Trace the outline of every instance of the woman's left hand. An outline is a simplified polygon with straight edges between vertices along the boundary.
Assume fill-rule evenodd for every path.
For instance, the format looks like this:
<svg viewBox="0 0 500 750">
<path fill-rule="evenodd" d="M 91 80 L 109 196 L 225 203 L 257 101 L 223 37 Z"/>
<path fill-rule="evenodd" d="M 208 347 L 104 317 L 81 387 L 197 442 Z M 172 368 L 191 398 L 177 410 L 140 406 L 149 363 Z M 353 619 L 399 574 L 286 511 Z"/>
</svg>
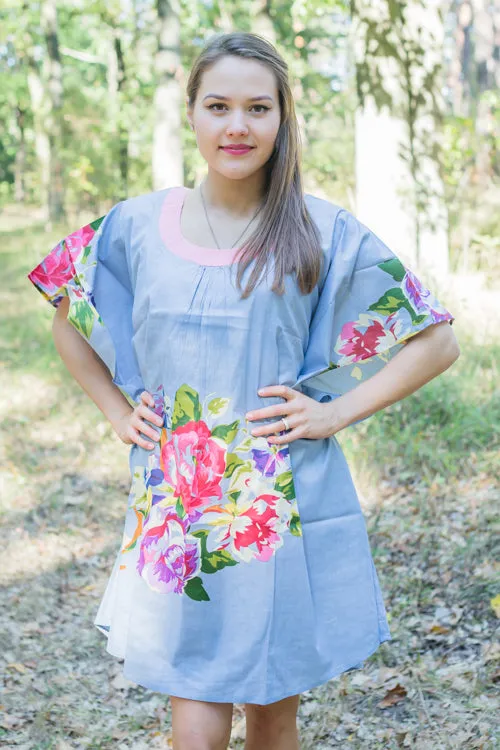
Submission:
<svg viewBox="0 0 500 750">
<path fill-rule="evenodd" d="M 335 431 L 332 421 L 329 404 L 321 403 L 298 391 L 283 385 L 276 385 L 260 388 L 257 395 L 265 397 L 283 397 L 286 402 L 251 411 L 246 414 L 246 420 L 252 421 L 275 417 L 277 421 L 254 427 L 250 430 L 252 435 L 257 437 L 268 436 L 268 442 L 274 444 L 284 444 L 300 438 L 311 439 L 327 438 L 333 435 Z M 281 417 L 285 416 L 290 428 L 284 435 L 276 435 L 286 429 Z"/>
</svg>

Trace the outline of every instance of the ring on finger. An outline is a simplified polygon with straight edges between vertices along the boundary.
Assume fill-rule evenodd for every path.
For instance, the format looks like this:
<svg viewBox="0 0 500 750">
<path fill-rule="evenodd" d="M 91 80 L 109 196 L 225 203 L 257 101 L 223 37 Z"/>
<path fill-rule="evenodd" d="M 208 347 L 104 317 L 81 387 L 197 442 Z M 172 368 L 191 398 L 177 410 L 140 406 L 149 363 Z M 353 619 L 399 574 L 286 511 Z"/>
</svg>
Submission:
<svg viewBox="0 0 500 750">
<path fill-rule="evenodd" d="M 290 430 L 291 428 L 289 423 L 286 417 L 284 416 L 280 419 L 283 421 L 286 430 Z"/>
</svg>

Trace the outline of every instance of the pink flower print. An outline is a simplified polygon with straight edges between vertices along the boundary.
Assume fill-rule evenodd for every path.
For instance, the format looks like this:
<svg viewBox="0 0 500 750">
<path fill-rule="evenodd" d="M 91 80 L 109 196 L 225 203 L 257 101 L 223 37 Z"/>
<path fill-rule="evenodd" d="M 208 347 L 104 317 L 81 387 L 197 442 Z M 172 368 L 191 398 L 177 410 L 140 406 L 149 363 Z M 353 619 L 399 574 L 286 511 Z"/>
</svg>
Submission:
<svg viewBox="0 0 500 750">
<path fill-rule="evenodd" d="M 144 579 L 150 588 L 160 593 L 182 593 L 186 582 L 197 575 L 201 569 L 200 548 L 200 543 L 198 539 L 187 533 L 188 525 L 187 520 L 182 519 L 170 508 L 164 509 L 155 506 L 154 511 L 148 519 L 147 528 L 142 538 L 137 566 L 137 571 Z"/>
<path fill-rule="evenodd" d="M 218 441 L 211 437 L 211 432 L 204 421 L 196 422 L 192 421 L 173 430 L 171 438 L 161 449 L 161 457 L 166 480 L 174 487 L 174 495 L 180 498 L 190 522 L 195 522 L 201 515 L 201 510 L 207 503 L 222 499 L 222 489 L 220 485 L 226 466 L 226 450 Z"/>
<path fill-rule="evenodd" d="M 243 500 L 239 498 L 236 504 L 229 504 L 225 506 L 213 506 L 204 513 L 203 522 L 211 528 L 207 540 L 207 548 L 211 550 L 227 549 L 233 558 L 243 562 L 249 562 L 254 559 L 267 562 L 283 543 L 281 534 L 285 531 L 292 507 L 280 494 L 265 492 L 251 499 L 247 496 Z"/>
<path fill-rule="evenodd" d="M 266 561 L 271 558 L 276 548 L 282 541 L 280 535 L 276 532 L 275 528 L 280 519 L 273 504 L 279 498 L 275 495 L 268 494 L 257 497 L 252 506 L 239 517 L 246 522 L 242 529 L 235 529 L 234 540 L 234 547 L 238 552 L 243 548 L 255 545 L 257 552 L 255 558 L 261 561 Z"/>
<path fill-rule="evenodd" d="M 63 241 L 51 251 L 43 261 L 30 273 L 28 277 L 36 286 L 49 295 L 53 295 L 58 290 L 70 281 L 75 275 L 75 270 L 68 251 Z"/>
<path fill-rule="evenodd" d="M 65 242 L 66 246 L 69 251 L 72 260 L 76 260 L 79 256 L 82 250 L 89 245 L 95 234 L 95 230 L 89 225 L 87 225 L 66 237 Z"/>
<path fill-rule="evenodd" d="M 369 358 L 374 355 L 386 350 L 396 342 L 395 326 L 387 326 L 384 320 L 366 314 L 362 314 L 359 321 L 348 322 L 342 328 L 335 350 L 345 358 L 339 362 L 339 365 L 348 364 Z"/>
</svg>

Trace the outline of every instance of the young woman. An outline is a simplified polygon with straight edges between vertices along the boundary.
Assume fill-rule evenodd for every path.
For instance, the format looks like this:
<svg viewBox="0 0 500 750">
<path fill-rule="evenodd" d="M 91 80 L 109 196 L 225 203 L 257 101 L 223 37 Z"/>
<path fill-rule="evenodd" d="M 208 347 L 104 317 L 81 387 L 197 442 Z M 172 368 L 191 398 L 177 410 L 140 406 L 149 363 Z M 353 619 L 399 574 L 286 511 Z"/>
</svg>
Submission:
<svg viewBox="0 0 500 750">
<path fill-rule="evenodd" d="M 187 113 L 208 171 L 195 189 L 178 186 L 121 201 L 104 217 L 66 237 L 30 274 L 30 279 L 57 309 L 53 328 L 55 344 L 67 368 L 107 418 L 122 441 L 130 445 L 131 488 L 122 543 L 94 624 L 107 636 L 107 651 L 124 660 L 124 674 L 136 683 L 171 696 L 175 749 L 217 750 L 228 747 L 233 702 L 246 704 L 248 750 L 291 750 L 298 747 L 296 716 L 300 693 L 356 667 L 391 637 L 361 508 L 335 433 L 414 392 L 455 362 L 459 349 L 450 325 L 453 317 L 381 240 L 345 209 L 302 192 L 298 130 L 286 64 L 269 43 L 254 34 L 234 33 L 214 37 L 196 60 L 188 82 Z"/>
</svg>

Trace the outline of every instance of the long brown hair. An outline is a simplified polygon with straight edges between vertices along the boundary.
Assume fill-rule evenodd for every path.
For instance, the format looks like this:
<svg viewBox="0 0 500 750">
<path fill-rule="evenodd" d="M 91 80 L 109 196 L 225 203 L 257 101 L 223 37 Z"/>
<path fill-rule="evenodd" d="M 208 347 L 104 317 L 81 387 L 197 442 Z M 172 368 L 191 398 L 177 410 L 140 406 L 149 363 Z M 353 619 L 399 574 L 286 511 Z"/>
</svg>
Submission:
<svg viewBox="0 0 500 750">
<path fill-rule="evenodd" d="M 278 90 L 281 115 L 280 124 L 272 154 L 266 165 L 267 169 L 264 204 L 261 213 L 261 221 L 244 245 L 238 259 L 237 285 L 240 290 L 242 277 L 249 264 L 255 259 L 255 264 L 241 298 L 248 297 L 258 282 L 267 265 L 271 247 L 275 263 L 275 270 L 272 290 L 281 295 L 285 292 L 284 278 L 286 273 L 295 273 L 300 290 L 304 294 L 310 293 L 318 281 L 321 271 L 322 253 L 319 232 L 310 215 L 304 200 L 300 160 L 301 150 L 300 135 L 292 92 L 290 87 L 287 64 L 271 43 L 259 35 L 245 32 L 233 32 L 216 35 L 210 39 L 194 63 L 187 84 L 188 106 L 194 107 L 203 72 L 222 57 L 230 55 L 259 61 L 268 67 L 275 75 Z"/>
</svg>

